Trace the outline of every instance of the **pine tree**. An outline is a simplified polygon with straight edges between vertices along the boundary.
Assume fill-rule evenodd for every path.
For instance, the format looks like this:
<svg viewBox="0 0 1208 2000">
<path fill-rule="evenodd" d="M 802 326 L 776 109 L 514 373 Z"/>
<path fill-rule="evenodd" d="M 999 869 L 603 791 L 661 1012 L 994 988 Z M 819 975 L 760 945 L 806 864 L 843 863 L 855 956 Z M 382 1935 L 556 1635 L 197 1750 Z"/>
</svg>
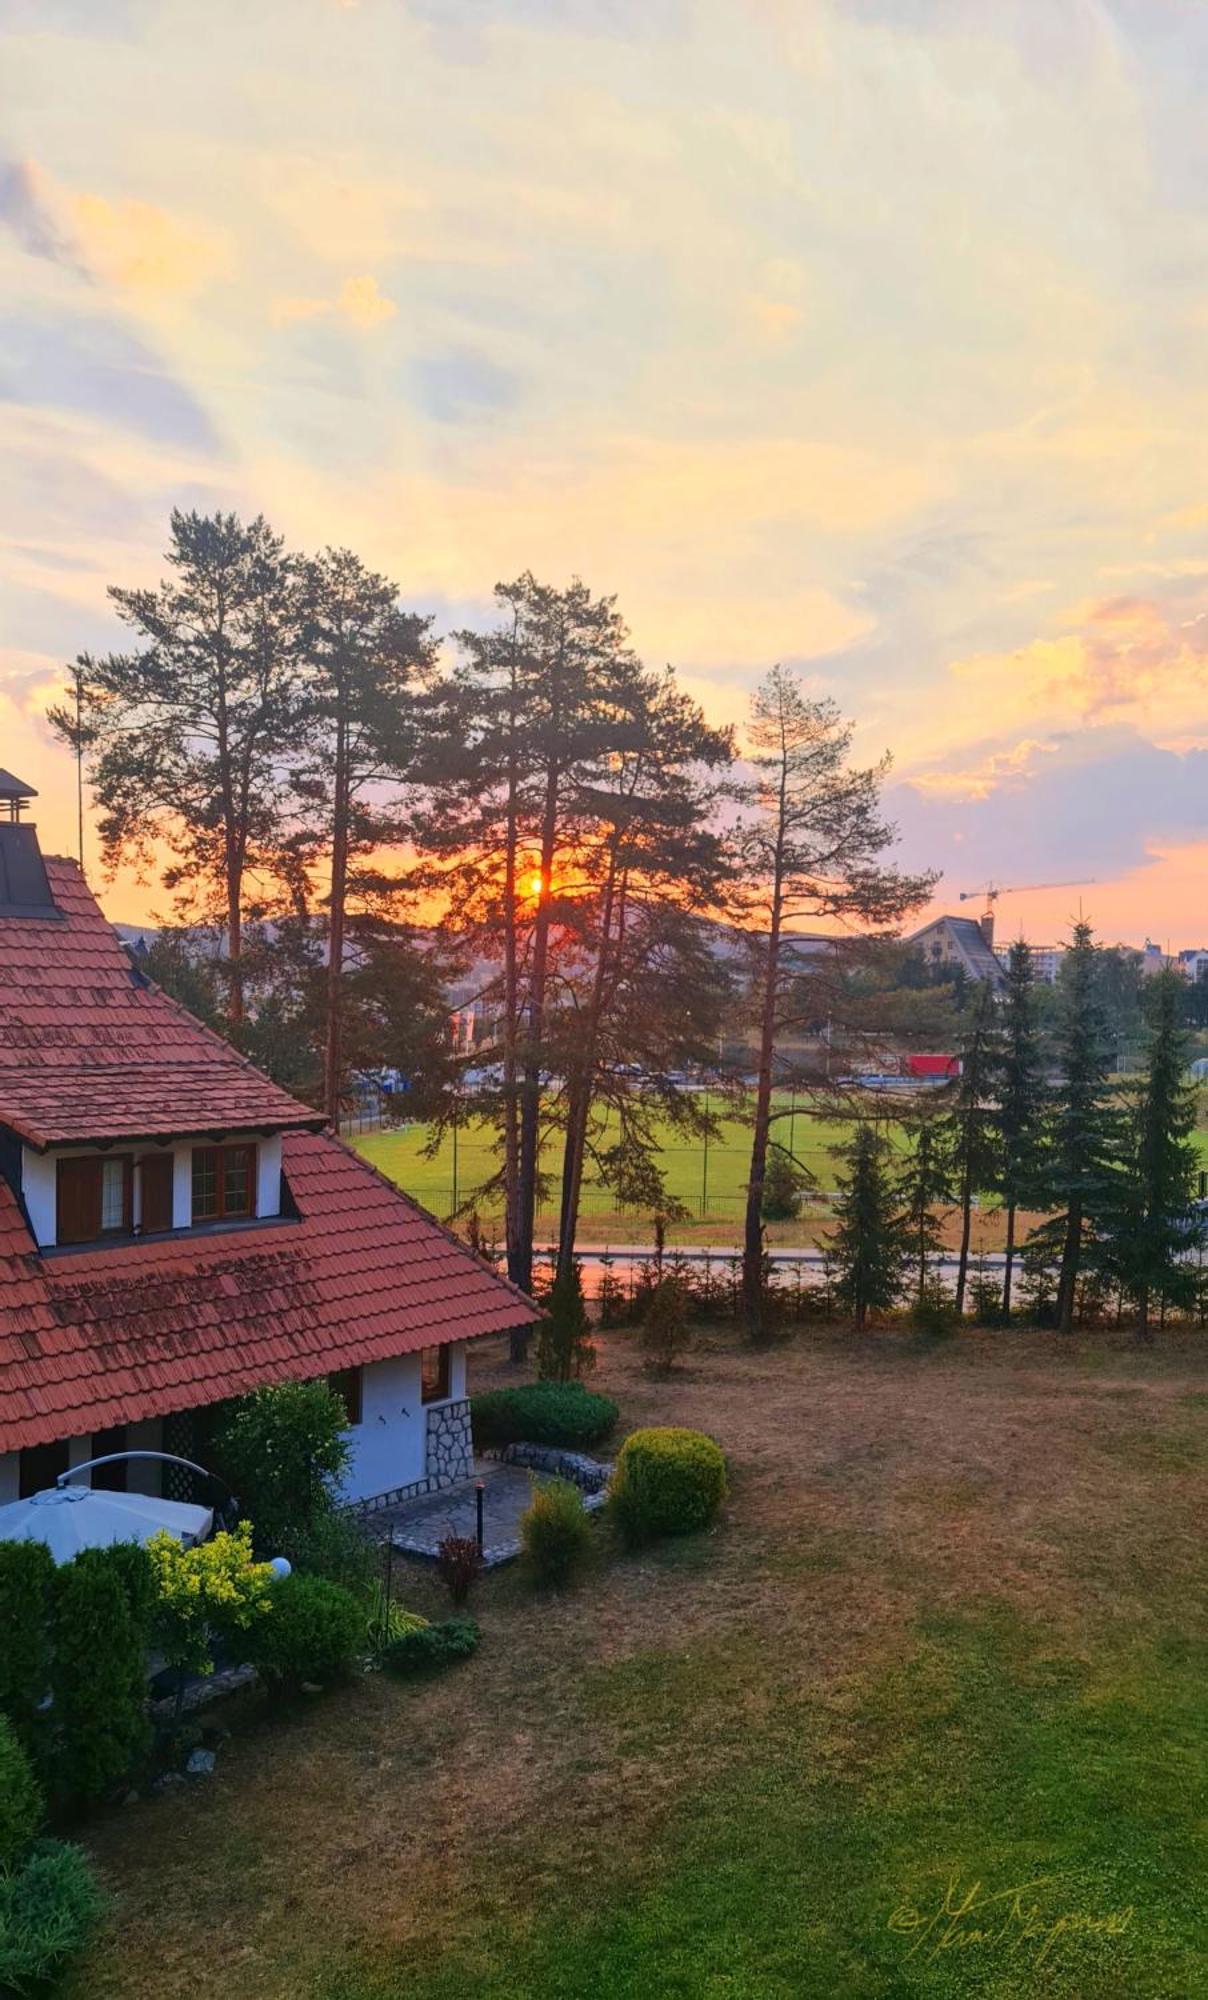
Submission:
<svg viewBox="0 0 1208 2000">
<path fill-rule="evenodd" d="M 434 661 L 429 619 L 402 609 L 394 582 L 371 571 L 349 550 L 330 548 L 305 567 L 306 647 L 299 706 L 300 748 L 292 774 L 295 829 L 289 849 L 297 867 L 318 870 L 328 891 L 327 962 L 322 1104 L 331 1122 L 338 1125 L 346 1070 L 346 947 L 351 918 L 365 902 L 356 866 L 401 833 L 397 789 L 411 773 L 417 751 L 417 689 Z M 378 906 L 365 926 L 372 942 L 384 935 L 381 905 L 389 902 L 389 878 L 376 871 L 369 876 Z"/>
<path fill-rule="evenodd" d="M 904 1228 L 898 1211 L 887 1143 L 869 1122 L 860 1122 L 850 1143 L 837 1151 L 847 1170 L 839 1178 L 835 1206 L 837 1225 L 825 1240 L 835 1275 L 835 1297 L 852 1311 L 857 1329 L 864 1330 L 869 1312 L 890 1309 L 900 1296 L 908 1248 Z"/>
<path fill-rule="evenodd" d="M 1058 1211 L 1033 1234 L 1039 1255 L 1049 1248 L 1060 1257 L 1055 1317 L 1059 1331 L 1072 1329 L 1079 1276 L 1088 1247 L 1092 1247 L 1116 1204 L 1121 1132 L 1120 1112 L 1109 1080 L 1111 1057 L 1106 1021 L 1096 996 L 1098 953 L 1089 924 L 1078 922 L 1062 965 L 1056 1043 L 1058 1077 L 1049 1100 L 1045 1146 L 1045 1204 Z"/>
<path fill-rule="evenodd" d="M 581 1376 L 595 1365 L 595 1353 L 582 1288 L 581 1269 L 578 1263 L 572 1263 L 556 1277 L 547 1297 L 545 1316 L 538 1326 L 537 1350 L 538 1372 L 541 1379 L 565 1382 Z"/>
<path fill-rule="evenodd" d="M 244 526 L 235 516 L 173 512 L 167 561 L 173 574 L 155 590 L 110 588 L 111 603 L 143 644 L 137 652 L 81 660 L 79 730 L 64 709 L 53 718 L 64 740 L 83 747 L 97 805 L 104 862 L 167 860 L 161 879 L 176 895 L 182 918 L 218 921 L 225 927 L 228 1016 L 233 1025 L 243 1019 L 242 945 L 249 879 L 270 861 L 278 841 L 285 758 L 298 733 L 297 692 L 304 619 L 296 562 L 261 517 Z"/>
<path fill-rule="evenodd" d="M 759 1339 L 763 1328 L 763 1195 L 772 1122 L 773 1074 L 778 1036 L 784 1031 L 787 993 L 794 983 L 795 963 L 785 949 L 786 933 L 804 919 L 825 917 L 863 928 L 892 926 L 928 893 L 934 877 L 906 877 L 881 860 L 896 830 L 882 818 L 880 797 L 889 762 L 855 769 L 848 762 L 854 730 L 831 702 L 808 699 L 796 674 L 777 665 L 754 694 L 748 740 L 756 778 L 748 804 L 755 809 L 737 838 L 744 880 L 736 911 L 757 948 L 759 1046 L 750 1168 L 747 1184 L 743 1265 L 744 1310 L 749 1337 Z"/>
<path fill-rule="evenodd" d="M 961 1230 L 954 1304 L 957 1315 L 963 1314 L 968 1276 L 973 1198 L 994 1186 L 998 1169 L 998 1153 L 993 1115 L 1001 1086 L 1002 1044 L 993 988 L 988 980 L 976 983 L 959 1046 L 960 1074 L 952 1086 L 947 1137 L 961 1219 Z"/>
<path fill-rule="evenodd" d="M 915 1302 L 922 1307 L 932 1286 L 932 1263 L 942 1255 L 944 1244 L 937 1210 L 952 1204 L 955 1191 L 949 1137 L 943 1117 L 932 1110 L 919 1117 L 912 1147 L 898 1176 L 898 1194 L 902 1205 L 901 1222 L 914 1273 Z"/>
<path fill-rule="evenodd" d="M 1118 1204 L 1108 1230 L 1105 1264 L 1136 1308 L 1139 1337 L 1149 1339 L 1151 1306 L 1155 1300 L 1185 1308 L 1194 1303 L 1197 1271 L 1186 1255 L 1203 1239 L 1192 1209 L 1199 1155 L 1190 1138 L 1196 1123 L 1196 1089 L 1187 1079 L 1189 1044 L 1182 1017 L 1185 983 L 1171 970 L 1152 980 L 1145 1000 L 1149 1027 L 1146 1073 L 1134 1091 L 1126 1128 L 1125 1164 Z"/>
<path fill-rule="evenodd" d="M 1002 1011 L 1002 1055 L 996 1123 L 999 1142 L 999 1186 L 1007 1219 L 1002 1301 L 1004 1320 L 1011 1312 L 1018 1209 L 1036 1203 L 1041 1182 L 1045 1091 L 1036 1003 L 1035 975 L 1031 951 L 1022 939 L 1010 946 Z"/>
</svg>

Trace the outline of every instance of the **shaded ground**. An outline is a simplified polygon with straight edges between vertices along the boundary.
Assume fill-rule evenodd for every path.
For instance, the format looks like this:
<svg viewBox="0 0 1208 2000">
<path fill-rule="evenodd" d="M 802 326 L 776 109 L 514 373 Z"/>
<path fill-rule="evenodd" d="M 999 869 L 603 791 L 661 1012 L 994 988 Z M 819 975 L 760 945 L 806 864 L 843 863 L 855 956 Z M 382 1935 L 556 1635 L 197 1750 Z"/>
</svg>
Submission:
<svg viewBox="0 0 1208 2000">
<path fill-rule="evenodd" d="M 1208 1490 L 1208 1347 L 1186 1335 L 1144 1353 L 1104 1338 L 1060 1344 L 1054 1335 L 965 1335 L 927 1351 L 901 1336 L 812 1335 L 756 1355 L 709 1336 L 676 1382 L 651 1382 L 616 1338 L 599 1371 L 630 1422 L 675 1419 L 716 1431 L 733 1458 L 733 1499 L 717 1531 L 637 1557 L 607 1557 L 585 1588 L 563 1600 L 538 1597 L 514 1567 L 479 1586 L 484 1646 L 474 1661 L 423 1689 L 375 1678 L 234 1739 L 207 1788 L 126 1809 L 89 1838 L 116 1899 L 112 1932 L 76 1982 L 75 2000 L 268 2000 L 573 2000 L 588 1993 L 714 2000 L 1040 1994 L 1071 2000 L 1208 1993 L 1208 1571 L 1202 1536 Z M 432 1581 L 417 1575 L 414 1602 L 433 1608 Z"/>
</svg>

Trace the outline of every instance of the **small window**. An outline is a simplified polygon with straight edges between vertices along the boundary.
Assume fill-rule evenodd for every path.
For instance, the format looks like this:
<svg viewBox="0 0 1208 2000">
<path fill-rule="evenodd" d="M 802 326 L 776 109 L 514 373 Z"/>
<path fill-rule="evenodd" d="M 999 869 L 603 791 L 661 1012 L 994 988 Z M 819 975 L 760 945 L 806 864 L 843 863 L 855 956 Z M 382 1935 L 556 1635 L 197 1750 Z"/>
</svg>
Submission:
<svg viewBox="0 0 1208 2000">
<path fill-rule="evenodd" d="M 102 1162 L 101 1177 L 101 1209 L 100 1226 L 103 1234 L 120 1230 L 124 1226 L 126 1203 L 126 1168 L 123 1160 L 109 1159 Z"/>
<path fill-rule="evenodd" d="M 254 1146 L 194 1148 L 192 1159 L 192 1218 L 195 1223 L 213 1220 L 251 1217 L 255 1212 L 256 1150 Z"/>
<path fill-rule="evenodd" d="M 132 1162 L 128 1156 L 70 1158 L 58 1161 L 57 1169 L 57 1211 L 56 1240 L 61 1244 L 90 1242 L 104 1235 L 129 1234 L 131 1223 Z"/>
<path fill-rule="evenodd" d="M 363 1370 L 360 1366 L 330 1373 L 327 1378 L 328 1386 L 343 1404 L 348 1427 L 354 1427 L 362 1423 L 363 1394 Z"/>
<path fill-rule="evenodd" d="M 421 1353 L 422 1402 L 429 1403 L 444 1400 L 450 1396 L 450 1349 L 448 1345 L 426 1347 Z"/>
</svg>

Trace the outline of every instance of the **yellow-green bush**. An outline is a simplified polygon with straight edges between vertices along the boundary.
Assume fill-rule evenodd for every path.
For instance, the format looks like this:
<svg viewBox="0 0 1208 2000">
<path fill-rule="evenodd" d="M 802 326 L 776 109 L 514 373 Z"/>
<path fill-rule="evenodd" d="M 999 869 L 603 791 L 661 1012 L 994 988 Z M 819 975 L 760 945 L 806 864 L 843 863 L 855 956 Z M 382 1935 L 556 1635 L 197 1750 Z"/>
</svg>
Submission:
<svg viewBox="0 0 1208 2000">
<path fill-rule="evenodd" d="M 689 1533 L 709 1524 L 727 1493 L 726 1460 L 717 1442 L 702 1433 L 677 1427 L 655 1427 L 634 1431 L 621 1446 L 609 1489 L 612 1514 L 627 1542 L 635 1544 L 669 1534 Z"/>
<path fill-rule="evenodd" d="M 534 1482 L 532 1501 L 521 1518 L 521 1539 L 532 1571 L 540 1582 L 558 1588 L 568 1585 L 583 1567 L 591 1545 L 590 1518 L 585 1510 L 581 1490 L 571 1482 L 558 1477 Z"/>
<path fill-rule="evenodd" d="M 219 1533 L 198 1547 L 186 1549 L 165 1530 L 152 1537 L 146 1546 L 156 1578 L 155 1616 L 158 1636 L 169 1664 L 187 1673 L 211 1672 L 210 1634 L 234 1642 L 272 1611 L 273 1576 L 270 1565 L 253 1560 L 251 1524 L 245 1521 L 232 1533 Z"/>
</svg>

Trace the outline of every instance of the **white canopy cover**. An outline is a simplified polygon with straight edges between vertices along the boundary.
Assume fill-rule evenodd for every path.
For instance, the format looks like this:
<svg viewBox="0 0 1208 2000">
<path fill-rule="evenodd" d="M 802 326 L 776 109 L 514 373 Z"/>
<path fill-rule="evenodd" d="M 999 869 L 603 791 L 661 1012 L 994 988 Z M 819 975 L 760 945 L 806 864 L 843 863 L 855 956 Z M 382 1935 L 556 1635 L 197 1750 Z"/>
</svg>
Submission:
<svg viewBox="0 0 1208 2000">
<path fill-rule="evenodd" d="M 205 1539 L 212 1525 L 212 1512 L 207 1508 L 146 1495 L 66 1485 L 45 1490 L 0 1508 L 0 1540 L 40 1540 L 48 1546 L 57 1564 L 69 1561 L 83 1549 L 133 1541 L 144 1543 L 164 1528 L 188 1547 Z"/>
</svg>

